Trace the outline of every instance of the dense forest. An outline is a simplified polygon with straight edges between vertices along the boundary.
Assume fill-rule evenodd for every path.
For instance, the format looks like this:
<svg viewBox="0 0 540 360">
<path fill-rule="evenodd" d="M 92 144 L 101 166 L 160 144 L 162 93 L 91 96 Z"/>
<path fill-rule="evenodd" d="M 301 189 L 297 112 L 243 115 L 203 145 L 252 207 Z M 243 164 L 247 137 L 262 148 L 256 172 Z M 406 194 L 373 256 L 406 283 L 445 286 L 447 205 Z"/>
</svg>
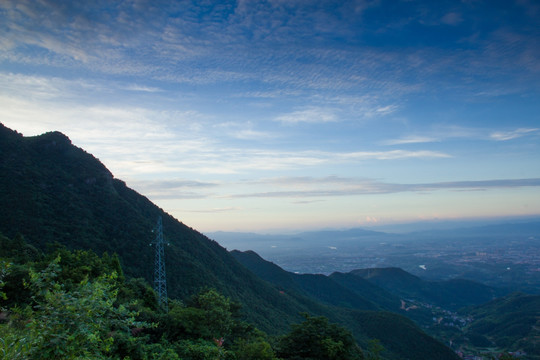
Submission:
<svg viewBox="0 0 540 360">
<path fill-rule="evenodd" d="M 42 253 L 19 237 L 12 239 L 0 236 L 0 279 L 2 307 L 2 322 L 0 326 L 0 358 L 5 359 L 249 359 L 293 359 L 300 358 L 323 359 L 376 359 L 381 347 L 375 345 L 365 353 L 359 348 L 351 333 L 343 327 L 329 323 L 325 317 L 312 317 L 306 314 L 303 322 L 293 326 L 289 333 L 271 339 L 264 333 L 241 319 L 239 313 L 241 306 L 211 288 L 204 289 L 183 302 L 175 300 L 170 302 L 170 310 L 166 312 L 158 306 L 154 292 L 145 280 L 138 278 L 126 279 L 117 256 L 105 253 L 100 257 L 93 252 L 84 250 L 70 251 L 61 246 L 48 254 Z"/>
</svg>

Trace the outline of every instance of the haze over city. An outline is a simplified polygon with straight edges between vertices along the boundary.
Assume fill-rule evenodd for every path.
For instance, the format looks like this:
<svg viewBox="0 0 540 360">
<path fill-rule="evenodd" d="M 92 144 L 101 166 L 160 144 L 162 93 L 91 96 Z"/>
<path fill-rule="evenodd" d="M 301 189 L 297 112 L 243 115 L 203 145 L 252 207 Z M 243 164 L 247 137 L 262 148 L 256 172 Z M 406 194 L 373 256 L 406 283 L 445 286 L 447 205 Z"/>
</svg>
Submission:
<svg viewBox="0 0 540 360">
<path fill-rule="evenodd" d="M 529 216 L 540 215 L 540 6 L 534 1 L 256 1 L 205 2 L 177 1 L 101 1 L 83 2 L 4 0 L 0 4 L 0 122 L 28 136 L 60 130 L 78 146 L 95 155 L 117 177 L 186 224 L 201 231 L 269 231 L 317 228 L 341 228 L 433 220 Z"/>
</svg>

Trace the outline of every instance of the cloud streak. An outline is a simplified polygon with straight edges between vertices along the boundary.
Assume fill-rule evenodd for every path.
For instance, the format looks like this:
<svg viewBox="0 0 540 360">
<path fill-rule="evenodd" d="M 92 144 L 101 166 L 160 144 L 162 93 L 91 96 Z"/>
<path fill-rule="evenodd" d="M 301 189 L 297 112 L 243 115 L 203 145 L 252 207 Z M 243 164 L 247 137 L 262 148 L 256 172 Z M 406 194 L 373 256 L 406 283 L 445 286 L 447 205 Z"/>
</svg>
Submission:
<svg viewBox="0 0 540 360">
<path fill-rule="evenodd" d="M 540 130 L 539 128 L 521 128 L 511 131 L 499 131 L 490 133 L 490 138 L 497 141 L 506 141 L 516 139 L 524 136 L 531 135 L 539 134 Z"/>
<path fill-rule="evenodd" d="M 338 119 L 334 112 L 328 109 L 318 108 L 310 108 L 305 110 L 295 111 L 291 113 L 278 116 L 275 120 L 276 121 L 287 124 L 306 123 L 323 123 L 334 122 L 338 121 Z"/>
<path fill-rule="evenodd" d="M 439 182 L 435 183 L 409 184 L 389 183 L 367 179 L 358 179 L 331 177 L 323 178 L 305 178 L 283 178 L 262 180 L 262 182 L 268 184 L 274 184 L 280 187 L 291 187 L 296 188 L 300 187 L 303 189 L 238 194 L 228 195 L 233 198 L 309 198 L 385 194 L 408 192 L 427 192 L 443 190 L 463 190 L 482 191 L 491 189 L 533 187 L 540 187 L 540 178 L 520 179 L 502 179 L 471 181 Z"/>
</svg>

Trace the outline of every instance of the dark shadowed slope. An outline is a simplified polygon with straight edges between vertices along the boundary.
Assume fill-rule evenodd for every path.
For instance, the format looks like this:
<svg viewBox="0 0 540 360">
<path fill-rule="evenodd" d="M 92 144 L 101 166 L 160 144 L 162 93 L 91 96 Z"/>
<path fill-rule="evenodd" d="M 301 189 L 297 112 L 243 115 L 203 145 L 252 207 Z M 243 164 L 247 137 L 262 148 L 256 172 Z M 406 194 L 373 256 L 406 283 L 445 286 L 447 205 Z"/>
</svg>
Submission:
<svg viewBox="0 0 540 360">
<path fill-rule="evenodd" d="M 433 342 L 432 338 L 419 329 L 412 321 L 399 314 L 400 302 L 399 298 L 355 275 L 335 273 L 330 276 L 305 274 L 301 275 L 288 272 L 276 265 L 263 259 L 252 251 L 241 252 L 236 250 L 231 252 L 240 262 L 262 278 L 274 284 L 285 293 L 294 296 L 308 296 L 332 306 L 327 316 L 338 321 L 352 329 L 360 343 L 366 346 L 367 339 L 380 339 L 383 346 L 387 349 L 383 355 L 388 358 L 397 359 L 430 359 L 457 358 L 457 356 L 437 341 Z M 382 309 L 390 311 L 372 311 Z"/>
<path fill-rule="evenodd" d="M 284 270 L 278 266 L 270 262 L 265 260 L 253 251 L 240 252 L 235 250 L 230 253 L 241 263 L 261 278 L 277 286 L 283 290 L 289 292 L 291 291 L 311 297 L 326 304 L 362 310 L 383 310 L 383 308 L 375 303 L 343 286 L 324 275 L 308 274 L 295 274 Z M 393 296 L 382 289 L 379 290 L 391 297 Z M 398 300 L 395 309 L 397 311 L 399 302 Z M 372 287 L 377 287 L 370 284 L 366 281 Z"/>
<path fill-rule="evenodd" d="M 466 306 L 485 303 L 504 293 L 503 290 L 498 289 L 469 280 L 460 279 L 456 279 L 444 281 L 429 281 L 423 280 L 399 268 L 377 268 L 373 269 L 360 269 L 351 271 L 350 274 L 356 275 L 373 283 L 400 297 L 408 298 L 426 302 L 448 309 L 457 309 L 461 307 Z"/>
<path fill-rule="evenodd" d="M 461 310 L 475 320 L 466 328 L 465 335 L 468 339 L 476 338 L 480 336 L 488 341 L 488 346 L 497 346 L 498 348 L 510 350 L 521 350 L 527 353 L 531 359 L 540 359 L 540 295 L 529 295 L 521 293 L 514 293 L 507 296 L 496 299 L 488 303 Z"/>
<path fill-rule="evenodd" d="M 268 332 L 279 332 L 287 330 L 290 322 L 302 319 L 297 313 L 310 310 L 303 305 L 281 296 L 278 291 L 262 281 L 240 264 L 224 249 L 218 244 L 173 218 L 152 203 L 147 198 L 128 188 L 124 182 L 115 178 L 96 158 L 71 144 L 70 140 L 61 133 L 55 132 L 35 137 L 25 137 L 0 125 L 0 231 L 11 238 L 20 233 L 30 244 L 45 250 L 50 244 L 59 243 L 71 248 L 91 249 L 99 252 L 119 253 L 127 276 L 143 277 L 152 282 L 154 257 L 153 248 L 148 245 L 154 240 L 152 230 L 159 215 L 163 216 L 164 238 L 170 244 L 166 250 L 167 278 L 170 298 L 184 298 L 204 287 L 213 287 L 228 296 L 250 306 L 244 309 L 249 319 Z"/>
</svg>

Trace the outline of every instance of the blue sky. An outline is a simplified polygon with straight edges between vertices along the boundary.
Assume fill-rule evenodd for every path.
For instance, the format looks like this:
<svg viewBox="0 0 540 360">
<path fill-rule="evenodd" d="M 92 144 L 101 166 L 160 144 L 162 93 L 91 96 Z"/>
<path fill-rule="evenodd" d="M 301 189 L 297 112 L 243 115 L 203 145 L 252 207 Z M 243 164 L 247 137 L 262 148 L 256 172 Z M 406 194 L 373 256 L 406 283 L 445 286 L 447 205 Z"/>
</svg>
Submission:
<svg viewBox="0 0 540 360">
<path fill-rule="evenodd" d="M 55 130 L 64 132 L 74 143 L 95 155 L 118 177 L 183 222 L 199 230 L 281 231 L 314 228 L 343 228 L 424 220 L 540 215 L 540 4 L 534 0 L 504 1 L 291 1 L 49 1 L 5 0 L 0 3 L 0 122 L 28 136 Z"/>
</svg>

